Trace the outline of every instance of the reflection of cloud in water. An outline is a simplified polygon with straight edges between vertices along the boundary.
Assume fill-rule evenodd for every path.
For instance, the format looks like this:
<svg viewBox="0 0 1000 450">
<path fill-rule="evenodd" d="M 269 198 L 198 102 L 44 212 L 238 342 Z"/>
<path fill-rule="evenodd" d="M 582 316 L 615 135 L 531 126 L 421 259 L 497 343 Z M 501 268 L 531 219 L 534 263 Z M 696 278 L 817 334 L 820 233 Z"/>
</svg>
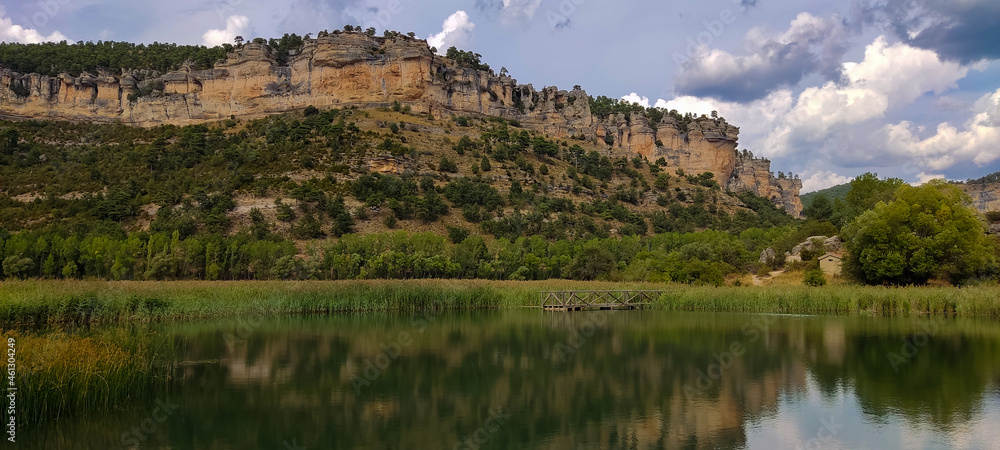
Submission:
<svg viewBox="0 0 1000 450">
<path fill-rule="evenodd" d="M 825 450 L 846 449 L 859 450 L 889 448 L 960 449 L 983 449 L 1000 450 L 1000 398 L 985 398 L 982 412 L 972 421 L 945 427 L 940 429 L 927 421 L 913 420 L 901 416 L 881 418 L 877 424 L 870 423 L 858 404 L 858 399 L 852 389 L 840 390 L 834 399 L 823 399 L 814 379 L 810 377 L 807 384 L 809 395 L 805 403 L 782 400 L 777 406 L 778 414 L 774 417 L 749 426 L 747 430 L 747 449 L 794 448 L 816 448 Z M 832 420 L 838 431 L 831 436 L 825 432 L 821 437 L 820 430 Z"/>
<path fill-rule="evenodd" d="M 755 335 L 743 326 L 760 322 L 761 316 L 643 311 L 611 314 L 606 324 L 596 327 L 568 359 L 554 355 L 555 343 L 565 343 L 587 324 L 588 315 L 541 315 L 536 311 L 441 314 L 423 330 L 414 326 L 410 314 L 287 318 L 265 322 L 230 351 L 219 341 L 218 324 L 165 325 L 166 333 L 184 342 L 177 357 L 191 362 L 220 362 L 184 365 L 176 394 L 190 422 L 206 425 L 157 434 L 157 446 L 252 448 L 273 431 L 275 443 L 294 435 L 309 448 L 449 448 L 484 424 L 490 409 L 501 409 L 512 417 L 484 448 L 773 448 L 874 449 L 906 447 L 998 449 L 1000 422 L 1000 331 L 992 324 L 950 321 L 896 374 L 885 354 L 899 351 L 904 338 L 918 329 L 919 320 L 822 317 L 779 317 Z M 414 341 L 359 394 L 350 380 L 403 332 L 411 333 Z M 746 348 L 721 370 L 709 369 L 736 342 Z M 80 417 L 76 425 L 120 431 L 121 424 Z M 93 434 L 66 432 L 59 438 L 74 443 Z M 835 434 L 820 433 L 825 421 L 839 427 Z M 259 429 L 254 417 L 269 417 L 268 429 Z M 704 372 L 715 373 L 710 383 L 697 383 Z"/>
</svg>

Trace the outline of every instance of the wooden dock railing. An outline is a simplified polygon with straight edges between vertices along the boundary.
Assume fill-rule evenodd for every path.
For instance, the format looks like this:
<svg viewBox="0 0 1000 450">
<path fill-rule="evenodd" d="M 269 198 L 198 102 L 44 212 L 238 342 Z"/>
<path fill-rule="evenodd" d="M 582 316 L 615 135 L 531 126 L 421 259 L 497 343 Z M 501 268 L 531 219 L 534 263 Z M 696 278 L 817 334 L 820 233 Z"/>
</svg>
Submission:
<svg viewBox="0 0 1000 450">
<path fill-rule="evenodd" d="M 622 310 L 639 309 L 660 297 L 666 291 L 647 291 L 638 290 L 634 291 L 546 291 L 540 292 L 541 306 L 543 310 L 552 311 L 612 310 Z"/>
</svg>

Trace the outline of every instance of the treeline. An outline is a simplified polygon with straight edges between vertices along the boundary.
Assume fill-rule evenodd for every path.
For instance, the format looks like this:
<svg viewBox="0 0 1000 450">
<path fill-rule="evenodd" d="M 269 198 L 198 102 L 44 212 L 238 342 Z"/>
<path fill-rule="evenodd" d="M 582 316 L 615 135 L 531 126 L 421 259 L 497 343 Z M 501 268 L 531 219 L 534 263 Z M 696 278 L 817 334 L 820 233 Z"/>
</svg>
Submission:
<svg viewBox="0 0 1000 450">
<path fill-rule="evenodd" d="M 450 239 L 430 233 L 393 232 L 364 235 L 348 234 L 337 240 L 312 241 L 301 252 L 293 242 L 279 239 L 259 239 L 247 232 L 226 236 L 215 234 L 181 238 L 179 232 L 136 233 L 129 235 L 76 235 L 63 233 L 28 231 L 12 235 L 0 228 L 0 270 L 5 278 L 144 280 L 174 280 L 179 279 L 232 280 L 316 279 L 321 280 L 449 278 L 508 280 L 539 280 L 563 278 L 585 280 L 603 279 L 721 285 L 727 276 L 757 270 L 760 251 L 770 246 L 788 250 L 812 231 L 786 227 L 746 230 L 738 236 L 723 232 L 667 233 L 653 236 L 595 239 L 584 241 L 548 241 L 540 237 L 488 240 L 480 236 L 452 233 Z"/>
<path fill-rule="evenodd" d="M 591 113 L 603 119 L 615 114 L 623 114 L 629 123 L 636 116 L 644 117 L 651 128 L 657 129 L 663 117 L 671 117 L 676 121 L 681 132 L 687 132 L 691 123 L 701 119 L 709 119 L 704 114 L 700 117 L 692 113 L 681 114 L 676 110 L 668 110 L 657 107 L 645 107 L 641 105 L 623 100 L 604 96 L 590 97 L 589 102 Z M 711 120 L 715 121 L 724 120 L 713 110 Z M 612 141 L 607 143 L 611 145 Z"/>
<path fill-rule="evenodd" d="M 996 280 L 1000 272 L 1000 237 L 987 235 L 986 220 L 971 206 L 970 197 L 954 185 L 938 179 L 915 188 L 897 178 L 880 179 L 876 173 L 866 173 L 853 180 L 844 199 L 831 200 L 823 193 L 816 195 L 803 211 L 811 219 L 836 226 L 845 243 L 844 271 L 852 278 L 863 283 L 877 285 L 922 285 L 934 280 L 955 284 L 964 284 L 984 280 Z M 997 215 L 991 214 L 984 217 L 991 220 Z"/>
<path fill-rule="evenodd" d="M 146 44 L 106 41 L 68 43 L 64 41 L 57 43 L 23 44 L 17 43 L 0 43 L 0 63 L 3 67 L 22 74 L 38 73 L 43 75 L 56 76 L 62 73 L 78 76 L 83 72 L 95 73 L 99 67 L 105 69 L 116 75 L 125 70 L 152 70 L 160 73 L 179 69 L 183 63 L 190 61 L 196 70 L 211 69 L 217 61 L 226 58 L 227 50 L 222 47 L 191 46 L 161 43 Z"/>
</svg>

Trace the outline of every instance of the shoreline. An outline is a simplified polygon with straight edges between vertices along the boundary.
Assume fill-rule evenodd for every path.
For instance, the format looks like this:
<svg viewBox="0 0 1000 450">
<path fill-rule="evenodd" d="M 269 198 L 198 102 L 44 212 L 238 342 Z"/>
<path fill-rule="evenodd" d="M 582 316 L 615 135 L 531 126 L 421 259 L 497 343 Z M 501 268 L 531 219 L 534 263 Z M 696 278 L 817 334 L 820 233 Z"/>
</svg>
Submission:
<svg viewBox="0 0 1000 450">
<path fill-rule="evenodd" d="M 646 307 L 653 310 L 798 314 L 900 316 L 919 315 L 940 315 L 977 318 L 1000 319 L 1000 298 L 995 287 L 882 287 L 850 286 L 694 287 L 686 285 L 642 283 L 587 282 L 561 280 L 535 281 L 437 280 L 294 281 L 175 281 L 171 282 L 133 281 L 120 282 L 27 280 L 0 283 L 0 327 L 43 329 L 63 325 L 79 326 L 178 321 L 243 316 L 350 313 L 431 309 L 475 310 L 490 309 L 497 310 L 540 306 L 539 292 L 551 290 L 657 290 L 665 292 Z"/>
</svg>

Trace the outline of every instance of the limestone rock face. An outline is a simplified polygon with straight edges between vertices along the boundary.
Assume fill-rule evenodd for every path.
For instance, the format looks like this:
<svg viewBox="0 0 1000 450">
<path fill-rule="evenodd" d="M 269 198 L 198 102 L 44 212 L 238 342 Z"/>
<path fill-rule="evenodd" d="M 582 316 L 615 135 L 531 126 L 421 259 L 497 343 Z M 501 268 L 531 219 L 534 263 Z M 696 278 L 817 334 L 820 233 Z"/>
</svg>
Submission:
<svg viewBox="0 0 1000 450">
<path fill-rule="evenodd" d="M 531 84 L 519 85 L 512 77 L 458 66 L 455 62 L 432 53 L 426 41 L 401 36 L 372 37 L 359 33 L 336 32 L 306 40 L 304 46 L 282 66 L 267 45 L 252 43 L 241 46 L 209 70 L 183 69 L 163 74 L 141 71 L 71 75 L 52 77 L 0 69 L 0 117 L 122 123 L 143 126 L 195 124 L 237 117 L 253 118 L 300 109 L 310 105 L 320 108 L 357 106 L 382 107 L 398 102 L 415 112 L 432 114 L 436 117 L 490 115 L 519 121 L 523 126 L 559 139 L 579 138 L 603 143 L 608 135 L 614 140 L 607 153 L 639 154 L 653 161 L 664 157 L 671 168 L 679 168 L 690 174 L 711 172 L 722 187 L 736 192 L 751 191 L 766 197 L 796 216 L 802 212 L 798 194 L 802 182 L 773 178 L 768 161 L 743 158 L 736 151 L 740 129 L 721 120 L 701 116 L 683 128 L 669 114 L 653 127 L 644 114 L 618 115 L 600 118 L 591 113 L 588 93 L 577 87 L 570 91 L 548 86 L 537 91 Z"/>
<path fill-rule="evenodd" d="M 784 209 L 797 218 L 802 215 L 803 206 L 799 194 L 802 188 L 802 182 L 799 178 L 775 177 L 771 171 L 771 162 L 766 159 L 755 158 L 752 153 L 744 151 L 742 152 L 734 152 L 735 166 L 729 181 L 729 189 L 735 192 L 754 192 L 763 197 L 771 199 L 776 205 Z"/>
<path fill-rule="evenodd" d="M 981 212 L 985 212 L 1000 211 L 1000 183 L 974 183 L 972 184 L 963 184 L 959 186 L 972 198 L 972 205 Z"/>
</svg>

